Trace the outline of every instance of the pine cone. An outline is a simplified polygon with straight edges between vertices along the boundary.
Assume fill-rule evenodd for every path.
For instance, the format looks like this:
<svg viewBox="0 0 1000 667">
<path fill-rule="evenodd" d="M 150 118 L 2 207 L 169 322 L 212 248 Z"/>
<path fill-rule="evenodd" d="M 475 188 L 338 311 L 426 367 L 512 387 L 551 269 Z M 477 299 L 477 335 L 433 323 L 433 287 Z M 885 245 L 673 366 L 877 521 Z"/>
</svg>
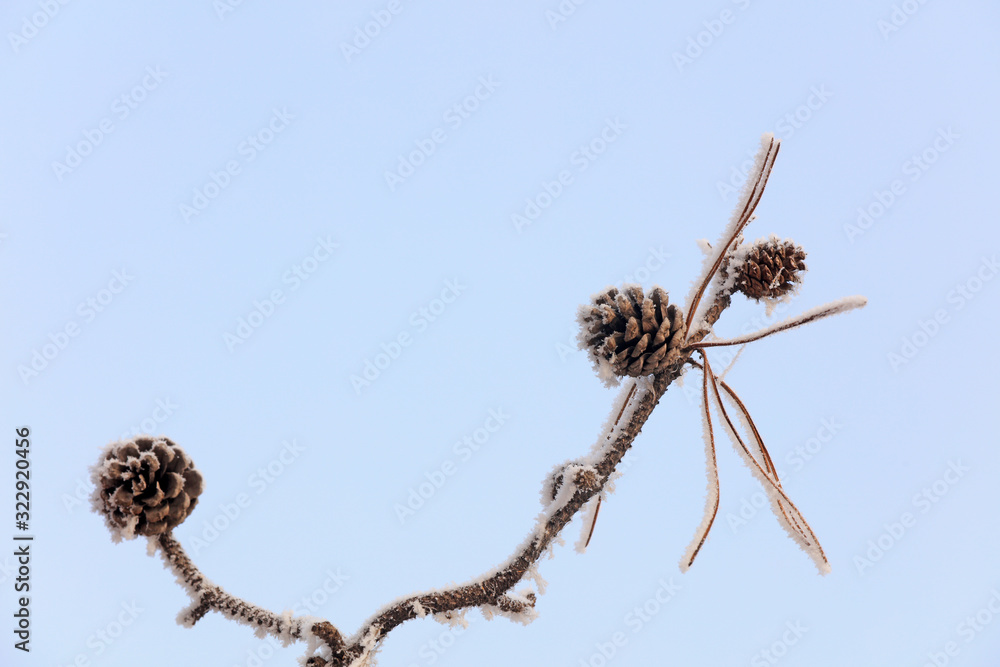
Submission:
<svg viewBox="0 0 1000 667">
<path fill-rule="evenodd" d="M 765 298 L 779 298 L 790 292 L 801 280 L 801 273 L 807 269 L 804 260 L 807 254 L 801 247 L 788 240 L 780 241 L 774 236 L 758 241 L 746 249 L 744 262 L 738 267 L 735 289 L 758 301 Z"/>
<path fill-rule="evenodd" d="M 681 345 L 684 339 L 684 319 L 681 309 L 668 304 L 668 295 L 661 287 L 654 287 L 650 295 L 646 297 L 639 285 L 626 285 L 621 292 L 613 286 L 595 297 L 591 305 L 581 307 L 578 318 L 581 326 L 579 340 L 581 348 L 588 349 L 599 375 L 609 384 L 615 384 L 615 377 L 630 376 L 637 377 L 650 374 L 667 367 L 679 357 Z"/>
<path fill-rule="evenodd" d="M 141 436 L 134 439 L 112 443 L 104 451 L 103 459 L 92 468 L 92 479 L 96 487 L 92 498 L 94 510 L 103 514 L 115 540 L 132 539 L 139 535 L 152 536 L 168 532 L 185 520 L 193 510 L 203 489 L 203 478 L 183 449 L 168 439 Z"/>
</svg>

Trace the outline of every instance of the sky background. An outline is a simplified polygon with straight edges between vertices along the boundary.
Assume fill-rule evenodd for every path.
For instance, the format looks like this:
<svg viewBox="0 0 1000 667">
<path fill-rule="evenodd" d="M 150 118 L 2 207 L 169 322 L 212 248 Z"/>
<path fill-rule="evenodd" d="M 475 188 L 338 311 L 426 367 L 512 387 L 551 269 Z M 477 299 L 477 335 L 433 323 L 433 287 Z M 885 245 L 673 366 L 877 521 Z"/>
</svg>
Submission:
<svg viewBox="0 0 1000 667">
<path fill-rule="evenodd" d="M 1000 457 L 996 424 L 1000 233 L 995 206 L 1000 7 L 990 2 L 690 3 L 511 1 L 502 3 L 418 2 L 67 3 L 12 0 L 3 5 L 0 183 L 0 292 L 4 429 L 31 428 L 32 653 L 15 652 L 9 627 L 0 654 L 3 665 L 293 665 L 305 645 L 278 650 L 215 613 L 188 630 L 174 623 L 187 598 L 141 540 L 113 545 L 101 518 L 88 510 L 88 470 L 102 446 L 136 430 L 168 436 L 186 449 L 207 480 L 200 506 L 175 533 L 205 574 L 230 592 L 275 611 L 296 607 L 327 618 L 347 634 L 395 597 L 473 578 L 507 558 L 534 525 L 542 482 L 555 464 L 587 453 L 614 400 L 575 345 L 575 309 L 604 287 L 630 279 L 663 287 L 681 304 L 701 265 L 697 239 L 717 239 L 762 132 L 774 132 L 783 145 L 748 239 L 775 234 L 800 242 L 808 253 L 805 284 L 782 318 L 847 294 L 868 296 L 867 308 L 750 345 L 727 377 L 757 421 L 790 494 L 821 540 L 834 570 L 823 578 L 761 503 L 761 489 L 725 439 L 718 442 L 722 505 L 710 539 L 687 575 L 677 565 L 701 518 L 706 486 L 696 372 L 669 390 L 638 437 L 585 556 L 574 553 L 578 520 L 540 570 L 549 583 L 529 627 L 471 612 L 464 633 L 424 619 L 391 632 L 378 659 L 385 667 L 496 665 L 995 665 L 1000 653 Z M 733 336 L 767 323 L 762 307 L 737 298 L 715 330 Z M 14 453 L 7 450 L 0 482 L 12 553 Z M 0 556 L 0 606 L 9 626 L 14 607 L 12 556 Z M 442 467 L 455 471 L 410 515 L 398 511 Z M 474 453 L 454 446 L 486 424 L 493 410 L 505 419 Z"/>
</svg>

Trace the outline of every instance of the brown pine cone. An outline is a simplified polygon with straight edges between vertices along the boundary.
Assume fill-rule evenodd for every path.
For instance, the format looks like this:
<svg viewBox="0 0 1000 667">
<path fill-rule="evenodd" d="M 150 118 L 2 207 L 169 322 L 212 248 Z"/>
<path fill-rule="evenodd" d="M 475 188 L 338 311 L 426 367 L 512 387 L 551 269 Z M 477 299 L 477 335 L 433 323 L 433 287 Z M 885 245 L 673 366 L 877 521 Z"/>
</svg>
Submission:
<svg viewBox="0 0 1000 667">
<path fill-rule="evenodd" d="M 756 300 L 779 298 L 792 291 L 802 278 L 801 273 L 807 269 L 804 260 L 807 254 L 801 247 L 788 240 L 780 241 L 774 236 L 757 241 L 746 249 L 744 262 L 738 267 L 735 285 L 735 289 Z"/>
<path fill-rule="evenodd" d="M 667 292 L 656 286 L 647 297 L 639 285 L 626 285 L 622 291 L 612 287 L 595 296 L 591 305 L 581 307 L 578 317 L 581 327 L 579 338 L 580 348 L 588 350 L 600 377 L 608 384 L 615 384 L 617 377 L 628 376 L 637 377 L 650 374 L 667 367 L 678 358 L 684 338 L 684 319 L 681 309 L 668 303 Z"/>
<path fill-rule="evenodd" d="M 94 510 L 103 514 L 115 540 L 132 539 L 139 535 L 152 536 L 168 532 L 185 520 L 193 510 L 203 489 L 203 478 L 183 449 L 168 439 L 140 436 L 134 439 L 112 443 L 105 449 L 102 460 L 92 468 L 92 479 L 96 487 L 92 499 Z"/>
</svg>

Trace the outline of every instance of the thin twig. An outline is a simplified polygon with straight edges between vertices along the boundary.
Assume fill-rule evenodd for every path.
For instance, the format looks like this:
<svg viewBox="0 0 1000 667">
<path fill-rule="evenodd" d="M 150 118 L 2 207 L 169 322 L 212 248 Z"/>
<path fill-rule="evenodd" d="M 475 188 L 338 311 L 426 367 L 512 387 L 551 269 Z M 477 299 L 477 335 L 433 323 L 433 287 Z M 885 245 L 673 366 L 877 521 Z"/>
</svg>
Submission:
<svg viewBox="0 0 1000 667">
<path fill-rule="evenodd" d="M 637 385 L 633 384 L 630 389 L 628 395 L 622 405 L 621 409 L 616 417 L 615 421 L 609 429 L 607 439 L 610 439 L 611 434 L 620 422 L 621 418 L 635 394 Z M 596 501 L 597 503 L 584 547 L 585 550 L 589 545 L 594 533 L 602 499 L 599 494 Z"/>
<path fill-rule="evenodd" d="M 209 611 L 214 610 L 232 619 L 238 620 L 286 642 L 303 638 L 302 622 L 289 616 L 276 614 L 231 595 L 219 586 L 209 581 L 193 563 L 172 533 L 168 532 L 157 536 L 156 541 L 165 564 L 173 573 L 192 598 L 192 605 L 180 615 L 179 622 L 191 627 Z M 324 639 L 333 651 L 338 652 L 344 644 L 339 632 L 328 623 L 312 621 L 313 627 L 325 624 L 316 634 Z"/>
<path fill-rule="evenodd" d="M 709 398 L 708 394 L 709 378 L 712 374 L 707 357 L 702 353 L 704 363 L 703 372 L 703 404 L 705 423 L 707 470 L 709 486 L 709 494 L 706 505 L 706 518 L 699 527 L 689 548 L 690 554 L 685 565 L 685 570 L 691 566 L 708 536 L 717 514 L 720 501 L 720 489 L 713 430 L 709 405 Z"/>
<path fill-rule="evenodd" d="M 828 568 L 828 562 L 818 540 L 802 514 L 783 490 L 775 472 L 773 479 L 761 466 L 746 446 L 735 427 L 725 408 L 717 385 L 713 381 L 713 388 L 718 407 L 729 429 L 730 433 L 765 481 L 771 486 L 780 497 L 778 504 L 781 508 L 781 502 L 787 503 L 794 518 L 787 524 L 800 535 L 805 546 L 816 548 L 822 564 Z M 766 451 L 762 440 L 757 440 L 762 451 Z M 707 357 L 703 357 L 706 363 L 706 373 L 710 373 L 707 364 Z M 770 457 L 766 455 L 768 462 Z M 784 507 L 781 511 L 784 515 Z"/>
<path fill-rule="evenodd" d="M 593 519 L 589 530 L 587 538 L 584 545 L 584 550 L 588 547 L 591 540 L 593 536 L 596 525 L 597 518 L 601 505 L 602 497 L 598 495 L 596 502 Z"/>
<path fill-rule="evenodd" d="M 703 295 L 745 227 L 750 222 L 762 195 L 778 152 L 780 148 L 780 141 L 772 136 L 766 150 L 761 169 L 753 186 L 747 194 L 742 206 L 738 221 L 728 238 L 724 239 L 717 251 L 718 255 L 714 263 L 702 278 L 701 282 L 688 308 L 686 319 L 686 329 L 691 335 L 693 322 Z"/>
<path fill-rule="evenodd" d="M 716 339 L 687 344 L 693 349 L 699 349 L 725 346 L 740 345 L 759 340 L 777 333 L 801 326 L 823 318 L 865 306 L 868 300 L 863 297 L 848 297 L 813 309 L 772 326 L 764 328 L 752 333 L 729 339 Z"/>
</svg>

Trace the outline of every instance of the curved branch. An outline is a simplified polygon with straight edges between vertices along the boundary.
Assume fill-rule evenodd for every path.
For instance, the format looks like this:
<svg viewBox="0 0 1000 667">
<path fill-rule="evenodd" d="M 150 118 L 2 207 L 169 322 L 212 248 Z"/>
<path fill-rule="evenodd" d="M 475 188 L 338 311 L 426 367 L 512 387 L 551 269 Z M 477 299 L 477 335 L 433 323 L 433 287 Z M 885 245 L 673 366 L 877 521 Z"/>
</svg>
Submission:
<svg viewBox="0 0 1000 667">
<path fill-rule="evenodd" d="M 253 627 L 260 637 L 267 633 L 288 645 L 291 641 L 305 639 L 307 631 L 321 639 L 336 654 L 340 652 L 344 643 L 340 632 L 326 621 L 318 621 L 314 618 L 293 618 L 290 613 L 279 615 L 247 602 L 228 593 L 205 577 L 185 552 L 181 545 L 169 531 L 154 538 L 165 565 L 174 573 L 177 580 L 187 591 L 192 599 L 192 604 L 178 615 L 178 623 L 190 628 L 210 611 L 216 611 L 228 617 Z"/>
<path fill-rule="evenodd" d="M 360 663 L 390 631 L 406 621 L 432 613 L 440 613 L 481 606 L 502 606 L 498 602 L 519 583 L 547 550 L 554 539 L 588 501 L 602 490 L 670 384 L 680 376 L 692 350 L 687 349 L 674 364 L 655 376 L 648 390 L 644 392 L 635 392 L 630 399 L 636 402 L 625 425 L 618 430 L 615 438 L 604 447 L 602 459 L 593 466 L 599 478 L 592 484 L 575 483 L 572 495 L 550 515 L 540 530 L 536 530 L 507 562 L 490 575 L 463 585 L 431 593 L 407 597 L 392 604 L 374 616 L 350 639 L 344 650 L 344 662 L 313 663 L 317 665 L 348 665 Z M 730 295 L 720 293 L 706 315 L 708 323 L 713 325 L 730 302 Z M 707 334 L 707 329 L 692 336 L 696 343 Z"/>
<path fill-rule="evenodd" d="M 640 392 L 634 384 L 626 396 L 605 442 L 601 444 L 596 459 L 585 465 L 570 463 L 556 474 L 556 494 L 534 531 L 504 564 L 490 573 L 466 584 L 401 599 L 389 604 L 368 620 L 356 634 L 347 639 L 330 622 L 309 617 L 293 617 L 290 612 L 278 615 L 231 595 L 204 576 L 169 531 L 151 539 L 160 552 L 165 564 L 192 598 L 192 603 L 178 615 L 178 622 L 191 627 L 210 611 L 216 611 L 231 619 L 251 626 L 259 636 L 272 635 L 287 645 L 297 640 L 326 648 L 321 654 L 313 654 L 305 663 L 311 667 L 342 667 L 364 664 L 388 633 L 408 620 L 439 614 L 445 619 L 451 619 L 451 612 L 480 606 L 487 615 L 496 612 L 524 621 L 530 620 L 536 601 L 535 593 L 511 594 L 512 589 L 528 576 L 562 530 L 590 499 L 604 490 L 620 462 L 670 384 L 681 375 L 697 343 L 708 334 L 707 328 L 692 335 L 676 361 L 660 372 Z M 730 304 L 730 292 L 720 292 L 704 317 L 710 327 Z M 627 413 L 627 423 L 620 424 Z"/>
</svg>

